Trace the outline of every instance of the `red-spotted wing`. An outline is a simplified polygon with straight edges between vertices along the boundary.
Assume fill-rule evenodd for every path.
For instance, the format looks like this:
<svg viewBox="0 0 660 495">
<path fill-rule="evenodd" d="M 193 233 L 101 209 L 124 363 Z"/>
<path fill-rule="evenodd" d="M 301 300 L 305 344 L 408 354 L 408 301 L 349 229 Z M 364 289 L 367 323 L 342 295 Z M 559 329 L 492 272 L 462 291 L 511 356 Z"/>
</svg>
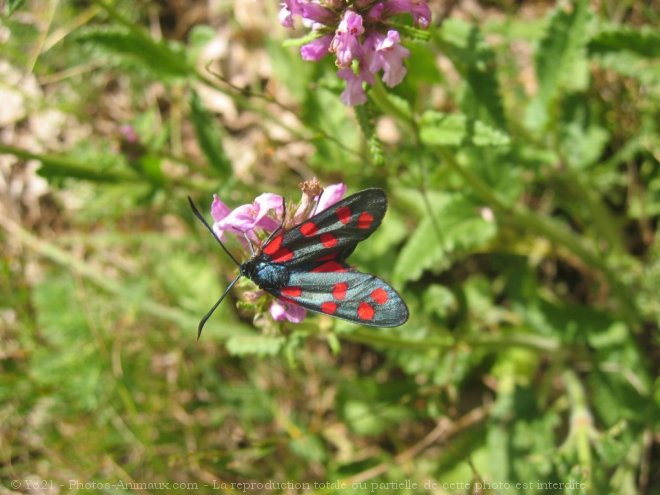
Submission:
<svg viewBox="0 0 660 495">
<path fill-rule="evenodd" d="M 408 310 L 406 304 L 395 290 L 379 278 L 367 273 L 352 271 L 348 265 L 342 262 L 328 261 L 305 267 L 309 270 L 292 270 L 287 287 L 269 291 L 285 300 L 310 310 L 366 325 L 384 327 L 392 327 L 402 325 L 408 318 Z"/>
<path fill-rule="evenodd" d="M 264 261 L 284 265 L 291 269 L 313 262 L 328 260 L 343 260 L 352 252 L 358 242 L 365 239 L 379 227 L 387 207 L 387 200 L 383 190 L 374 188 L 364 190 L 341 200 L 322 212 L 282 233 L 278 234 L 263 247 L 262 254 Z"/>
</svg>

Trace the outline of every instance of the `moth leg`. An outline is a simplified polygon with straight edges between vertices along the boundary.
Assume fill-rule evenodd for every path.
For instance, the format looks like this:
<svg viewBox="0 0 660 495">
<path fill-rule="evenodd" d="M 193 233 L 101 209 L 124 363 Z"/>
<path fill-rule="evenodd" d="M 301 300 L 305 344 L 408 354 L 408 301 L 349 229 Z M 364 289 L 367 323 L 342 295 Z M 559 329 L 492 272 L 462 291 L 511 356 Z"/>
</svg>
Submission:
<svg viewBox="0 0 660 495">
<path fill-rule="evenodd" d="M 253 257 L 256 256 L 256 253 L 253 242 L 252 241 L 249 237 L 246 232 L 243 232 L 243 235 L 247 242 L 249 246 L 251 252 L 251 256 Z"/>
</svg>

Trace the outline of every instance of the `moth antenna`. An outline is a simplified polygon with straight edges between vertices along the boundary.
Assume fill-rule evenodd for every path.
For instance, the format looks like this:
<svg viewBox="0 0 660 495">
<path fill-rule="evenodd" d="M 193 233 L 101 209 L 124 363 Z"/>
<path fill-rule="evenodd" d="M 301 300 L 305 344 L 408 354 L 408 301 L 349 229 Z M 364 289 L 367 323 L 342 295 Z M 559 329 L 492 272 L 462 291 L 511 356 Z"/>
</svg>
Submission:
<svg viewBox="0 0 660 495">
<path fill-rule="evenodd" d="M 198 333 L 197 340 L 199 340 L 204 326 L 207 321 L 223 300 L 235 284 L 241 277 L 240 273 L 236 278 L 234 278 L 225 291 L 214 305 L 201 320 L 198 326 Z"/>
<path fill-rule="evenodd" d="M 241 265 L 225 246 L 223 242 L 219 238 L 196 207 L 193 201 L 189 195 L 188 197 L 189 203 L 196 217 L 200 220 L 213 236 L 223 249 L 236 265 L 240 267 Z"/>
</svg>

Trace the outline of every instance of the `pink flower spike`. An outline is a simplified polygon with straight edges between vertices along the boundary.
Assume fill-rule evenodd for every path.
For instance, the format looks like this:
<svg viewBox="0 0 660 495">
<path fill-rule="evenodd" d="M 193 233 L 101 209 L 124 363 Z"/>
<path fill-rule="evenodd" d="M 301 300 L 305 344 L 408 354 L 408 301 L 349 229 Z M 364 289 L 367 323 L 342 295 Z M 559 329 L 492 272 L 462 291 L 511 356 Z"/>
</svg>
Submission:
<svg viewBox="0 0 660 495">
<path fill-rule="evenodd" d="M 306 315 L 306 310 L 303 308 L 294 304 L 279 299 L 274 301 L 273 301 L 270 307 L 270 313 L 273 319 L 277 321 L 289 321 L 293 323 L 301 323 L 304 319 Z"/>
<path fill-rule="evenodd" d="M 362 19 L 360 15 L 351 10 L 347 10 L 337 29 L 329 50 L 336 54 L 338 67 L 348 67 L 354 58 L 358 58 L 361 53 L 361 49 L 358 37 L 364 33 L 364 29 Z"/>
<path fill-rule="evenodd" d="M 328 34 L 302 46 L 300 50 L 303 60 L 312 61 L 317 61 L 329 54 L 329 49 L 333 38 L 333 34 Z"/>
<path fill-rule="evenodd" d="M 338 183 L 326 187 L 319 197 L 317 205 L 315 210 L 315 214 L 319 213 L 341 200 L 345 194 L 346 190 L 346 185 L 342 183 Z"/>
</svg>

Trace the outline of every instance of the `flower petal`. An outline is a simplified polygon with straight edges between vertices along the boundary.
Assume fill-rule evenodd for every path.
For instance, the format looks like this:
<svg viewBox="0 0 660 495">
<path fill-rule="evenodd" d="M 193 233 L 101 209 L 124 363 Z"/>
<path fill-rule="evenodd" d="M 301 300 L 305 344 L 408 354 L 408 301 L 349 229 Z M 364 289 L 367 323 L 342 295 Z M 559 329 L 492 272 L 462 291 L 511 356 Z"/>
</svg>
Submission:
<svg viewBox="0 0 660 495">
<path fill-rule="evenodd" d="M 293 323 L 299 323 L 303 321 L 306 315 L 306 310 L 303 308 L 294 304 L 279 299 L 272 302 L 270 309 L 270 313 L 273 319 L 277 321 L 289 321 Z"/>
<path fill-rule="evenodd" d="M 211 215 L 215 222 L 218 222 L 224 219 L 230 212 L 230 208 L 220 200 L 216 193 L 213 196 L 213 200 L 211 208 Z"/>
<path fill-rule="evenodd" d="M 328 34 L 314 40 L 311 42 L 304 45 L 299 49 L 303 60 L 312 61 L 317 61 L 329 54 L 329 49 L 333 38 L 333 34 Z"/>
<path fill-rule="evenodd" d="M 265 229 L 263 230 L 271 231 L 279 226 L 280 222 L 269 216 L 268 217 L 269 210 L 275 210 L 277 215 L 281 216 L 283 212 L 283 200 L 282 196 L 271 193 L 263 193 L 254 200 L 253 207 L 255 213 L 254 220 L 254 227 L 259 227 Z"/>
<path fill-rule="evenodd" d="M 231 211 L 226 217 L 215 223 L 214 227 L 222 231 L 238 232 L 240 233 L 249 231 L 253 229 L 255 225 L 256 212 L 252 204 L 246 204 L 238 207 Z"/>
<path fill-rule="evenodd" d="M 346 191 L 346 185 L 342 183 L 338 183 L 326 187 L 323 192 L 319 197 L 315 213 L 319 213 L 323 211 L 337 202 L 342 199 Z"/>
<path fill-rule="evenodd" d="M 382 12 L 383 17 L 387 17 L 403 13 L 409 13 L 412 15 L 415 25 L 423 29 L 428 28 L 431 18 L 431 11 L 426 0 L 387 0 L 384 2 L 385 8 L 383 14 Z"/>
<path fill-rule="evenodd" d="M 340 98 L 343 103 L 348 106 L 353 106 L 363 104 L 367 101 L 367 97 L 362 85 L 362 78 L 356 75 L 350 67 L 341 68 L 337 73 L 338 77 L 345 80 L 347 83 L 346 89 L 341 93 Z"/>
<path fill-rule="evenodd" d="M 400 45 L 400 36 L 398 32 L 394 30 L 389 30 L 387 36 L 377 33 L 371 33 L 365 41 L 365 58 L 368 62 L 368 70 L 372 73 L 376 73 L 382 69 L 383 71 L 383 82 L 390 87 L 398 85 L 403 79 L 407 71 L 403 63 L 403 59 L 409 57 L 410 53 L 406 48 Z"/>
<path fill-rule="evenodd" d="M 293 28 L 293 15 L 298 15 L 299 16 L 303 14 L 301 0 L 284 0 L 281 4 L 281 8 L 278 15 L 278 19 L 283 26 L 289 28 Z"/>
<path fill-rule="evenodd" d="M 354 58 L 359 58 L 361 51 L 359 40 L 359 36 L 364 33 L 363 20 L 361 16 L 352 10 L 347 10 L 338 27 L 329 50 L 336 54 L 337 60 L 337 64 L 341 67 L 349 67 Z"/>
<path fill-rule="evenodd" d="M 302 16 L 307 19 L 324 25 L 330 25 L 335 24 L 338 19 L 336 14 L 331 10 L 321 5 L 312 3 L 301 4 Z"/>
</svg>

